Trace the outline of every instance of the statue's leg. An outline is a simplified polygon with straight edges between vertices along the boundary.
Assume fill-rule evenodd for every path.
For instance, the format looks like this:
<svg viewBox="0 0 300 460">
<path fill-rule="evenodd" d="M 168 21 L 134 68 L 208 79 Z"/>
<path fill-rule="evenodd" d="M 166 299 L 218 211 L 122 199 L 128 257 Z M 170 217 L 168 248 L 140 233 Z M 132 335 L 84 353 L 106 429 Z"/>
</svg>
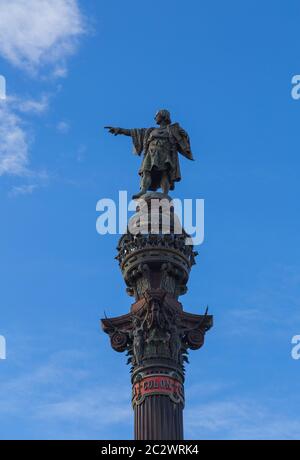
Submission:
<svg viewBox="0 0 300 460">
<path fill-rule="evenodd" d="M 147 192 L 147 191 L 151 185 L 151 173 L 148 171 L 144 171 L 141 180 L 141 184 L 140 188 L 141 188 L 140 192 L 132 196 L 134 197 L 131 198 L 136 199 L 140 197 Z"/>
<path fill-rule="evenodd" d="M 168 195 L 170 188 L 170 183 L 169 178 L 167 172 L 164 172 L 162 175 L 161 182 L 161 186 L 162 190 L 165 195 Z"/>
</svg>

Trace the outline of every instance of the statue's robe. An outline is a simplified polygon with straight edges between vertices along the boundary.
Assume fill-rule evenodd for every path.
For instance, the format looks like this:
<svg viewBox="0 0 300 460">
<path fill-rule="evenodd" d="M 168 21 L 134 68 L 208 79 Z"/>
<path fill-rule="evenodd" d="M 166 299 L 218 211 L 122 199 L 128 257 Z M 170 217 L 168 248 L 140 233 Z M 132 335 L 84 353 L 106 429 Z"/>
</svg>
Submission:
<svg viewBox="0 0 300 460">
<path fill-rule="evenodd" d="M 158 150 L 154 156 L 151 150 L 151 132 L 157 128 L 151 128 L 131 129 L 130 133 L 133 141 L 134 153 L 140 156 L 144 151 L 144 158 L 139 173 L 142 177 L 145 171 L 146 171 L 151 173 L 152 181 L 150 190 L 157 190 L 160 185 L 161 173 L 167 171 L 170 184 L 170 189 L 174 190 L 174 182 L 177 182 L 181 180 L 181 174 L 178 156 L 178 152 L 187 158 L 193 160 L 188 133 L 177 123 L 167 125 L 168 141 L 168 146 L 161 151 Z"/>
</svg>

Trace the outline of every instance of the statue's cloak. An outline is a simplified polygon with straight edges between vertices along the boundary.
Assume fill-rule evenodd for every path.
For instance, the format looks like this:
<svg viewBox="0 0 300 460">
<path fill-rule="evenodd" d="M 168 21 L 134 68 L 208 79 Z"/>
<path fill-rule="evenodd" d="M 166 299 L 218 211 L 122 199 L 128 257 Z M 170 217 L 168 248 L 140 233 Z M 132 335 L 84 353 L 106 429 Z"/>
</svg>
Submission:
<svg viewBox="0 0 300 460">
<path fill-rule="evenodd" d="M 191 150 L 189 137 L 187 133 L 178 123 L 174 123 L 167 126 L 169 136 L 170 148 L 170 152 L 168 152 L 168 157 L 167 161 L 170 166 L 168 171 L 170 183 L 170 190 L 174 189 L 174 182 L 177 182 L 181 180 L 181 174 L 178 156 L 178 152 L 187 158 L 193 161 L 193 158 Z M 130 131 L 133 142 L 133 150 L 135 154 L 140 155 L 144 152 L 144 158 L 138 174 L 143 175 L 144 171 L 149 169 L 149 158 L 148 151 L 150 140 L 150 134 L 156 128 L 150 127 L 152 128 L 131 129 Z M 154 180 L 150 189 L 155 191 L 159 186 L 159 179 L 158 182 Z"/>
</svg>

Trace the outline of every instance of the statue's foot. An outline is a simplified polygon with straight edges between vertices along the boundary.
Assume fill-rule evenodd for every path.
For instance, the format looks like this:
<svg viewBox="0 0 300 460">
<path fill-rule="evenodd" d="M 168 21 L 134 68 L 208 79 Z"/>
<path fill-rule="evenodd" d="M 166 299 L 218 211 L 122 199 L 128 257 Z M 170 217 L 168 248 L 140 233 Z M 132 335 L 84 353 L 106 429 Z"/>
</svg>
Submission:
<svg viewBox="0 0 300 460">
<path fill-rule="evenodd" d="M 134 200 L 139 198 L 147 192 L 144 190 L 142 190 L 138 193 L 133 195 L 132 198 Z"/>
</svg>

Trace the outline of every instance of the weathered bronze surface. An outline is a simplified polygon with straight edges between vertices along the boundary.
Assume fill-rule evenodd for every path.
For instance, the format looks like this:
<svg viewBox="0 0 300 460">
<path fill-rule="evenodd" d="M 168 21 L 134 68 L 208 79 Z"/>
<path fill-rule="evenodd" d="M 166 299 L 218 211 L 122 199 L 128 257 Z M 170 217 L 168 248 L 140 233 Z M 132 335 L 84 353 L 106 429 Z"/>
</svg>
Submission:
<svg viewBox="0 0 300 460">
<path fill-rule="evenodd" d="M 103 330 L 109 335 L 112 348 L 118 352 L 126 352 L 131 369 L 132 389 L 132 401 L 135 417 L 135 439 L 151 440 L 183 440 L 184 376 L 189 350 L 197 350 L 203 346 L 206 332 L 212 327 L 213 317 L 205 312 L 198 315 L 185 312 L 179 300 L 180 296 L 186 293 L 189 276 L 197 254 L 192 245 L 186 245 L 187 235 L 183 228 L 179 233 L 176 224 L 178 218 L 171 208 L 167 216 L 171 225 L 168 233 L 163 232 L 165 213 L 160 207 L 156 217 L 159 223 L 158 231 L 153 232 L 151 225 L 138 232 L 127 232 L 119 239 L 117 259 L 126 285 L 127 293 L 135 299 L 128 314 L 112 318 L 105 318 L 101 320 Z M 108 127 L 111 133 L 128 135 L 132 137 L 136 152 L 140 155 L 144 150 L 144 158 L 140 172 L 142 178 L 140 193 L 135 196 L 137 203 L 137 213 L 144 205 L 149 210 L 150 222 L 154 219 L 151 207 L 154 198 L 171 200 L 167 193 L 174 187 L 174 182 L 180 179 L 178 152 L 192 160 L 188 134 L 177 124 L 171 125 L 170 114 L 166 111 L 159 111 L 155 117 L 160 128 L 130 130 Z M 134 224 L 131 228 L 136 228 L 140 223 L 133 215 L 132 220 Z M 160 184 L 164 193 L 146 191 L 158 189 Z"/>
<path fill-rule="evenodd" d="M 158 111 L 155 116 L 155 120 L 159 127 L 155 127 L 136 129 L 131 129 L 117 128 L 109 126 L 105 127 L 111 133 L 115 135 L 123 134 L 132 138 L 135 154 L 140 155 L 144 153 L 142 164 L 139 171 L 141 178 L 140 192 L 134 195 L 133 198 L 138 198 L 150 190 L 156 191 L 160 186 L 166 196 L 175 187 L 174 183 L 181 180 L 181 175 L 178 157 L 178 152 L 190 160 L 194 160 L 191 150 L 189 137 L 186 131 L 177 123 L 171 123 L 171 118 L 168 110 L 164 109 Z"/>
</svg>

